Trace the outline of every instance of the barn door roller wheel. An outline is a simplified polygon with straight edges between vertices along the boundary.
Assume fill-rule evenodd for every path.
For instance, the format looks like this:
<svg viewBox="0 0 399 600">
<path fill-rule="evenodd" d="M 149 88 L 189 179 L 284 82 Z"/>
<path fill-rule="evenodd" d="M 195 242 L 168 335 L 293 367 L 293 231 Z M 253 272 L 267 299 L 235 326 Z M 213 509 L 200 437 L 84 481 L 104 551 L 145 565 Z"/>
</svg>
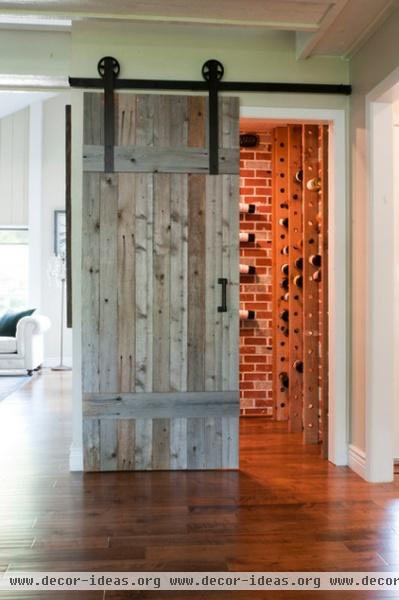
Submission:
<svg viewBox="0 0 399 600">
<path fill-rule="evenodd" d="M 97 69 L 100 76 L 104 78 L 106 73 L 106 69 L 110 64 L 112 66 L 112 70 L 115 78 L 119 77 L 120 71 L 120 63 L 113 57 L 107 56 L 100 59 L 97 65 Z"/>
<path fill-rule="evenodd" d="M 221 62 L 214 59 L 210 59 L 204 63 L 202 69 L 202 73 L 204 80 L 209 81 L 213 78 L 220 82 L 224 74 L 224 68 Z"/>
</svg>

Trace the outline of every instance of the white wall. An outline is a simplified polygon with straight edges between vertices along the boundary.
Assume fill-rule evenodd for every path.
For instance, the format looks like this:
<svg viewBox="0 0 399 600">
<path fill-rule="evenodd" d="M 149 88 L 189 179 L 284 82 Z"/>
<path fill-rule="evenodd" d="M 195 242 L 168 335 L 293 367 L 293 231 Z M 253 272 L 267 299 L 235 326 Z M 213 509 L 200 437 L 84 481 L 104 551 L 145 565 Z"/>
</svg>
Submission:
<svg viewBox="0 0 399 600">
<path fill-rule="evenodd" d="M 0 119 L 0 226 L 28 226 L 28 184 L 29 170 L 28 165 L 29 151 L 29 110 L 26 108 Z"/>
<path fill-rule="evenodd" d="M 2 30 L 0 37 L 0 74 L 21 74 L 55 76 L 69 76 L 70 58 L 70 33 L 61 32 L 16 30 Z"/>
<path fill-rule="evenodd" d="M 72 25 L 71 73 L 76 76 L 97 77 L 97 65 L 99 58 L 109 54 L 118 59 L 121 65 L 121 77 L 196 80 L 201 79 L 201 67 L 207 59 L 214 58 L 221 61 L 225 68 L 224 81 L 261 81 L 325 83 L 349 83 L 348 63 L 337 57 L 318 57 L 298 62 L 296 58 L 295 35 L 289 32 L 268 31 L 233 28 L 220 29 L 216 27 L 146 23 L 105 23 L 99 22 L 77 22 Z M 347 106 L 347 97 L 291 94 L 237 94 L 246 106 L 341 108 Z"/>
<path fill-rule="evenodd" d="M 352 199 L 352 404 L 351 443 L 361 451 L 366 451 L 366 399 L 368 391 L 366 387 L 367 377 L 367 341 L 369 320 L 367 316 L 368 302 L 368 260 L 371 241 L 369 237 L 370 221 L 368 200 L 370 196 L 369 182 L 368 158 L 370 146 L 367 137 L 366 110 L 366 95 L 399 66 L 399 10 L 398 8 L 352 59 L 350 63 L 351 82 L 353 86 L 353 94 L 351 100 Z M 381 390 L 381 398 L 385 396 Z"/>
<path fill-rule="evenodd" d="M 399 169 L 395 167 L 399 164 L 399 100 L 393 103 L 393 144 L 394 148 L 393 157 L 393 169 L 394 179 L 393 183 L 394 203 L 394 209 L 395 213 L 394 221 L 397 225 L 394 229 L 394 253 L 395 257 L 394 261 L 395 265 L 394 282 L 395 289 L 394 294 L 394 305 L 399 308 L 399 213 Z M 394 368 L 394 398 L 395 398 L 393 410 L 394 416 L 394 438 L 393 447 L 394 459 L 399 460 L 399 369 Z M 397 312 L 394 324 L 395 328 L 394 330 L 395 348 L 394 352 L 396 361 L 399 357 L 399 310 Z"/>
<path fill-rule="evenodd" d="M 43 102 L 42 145 L 42 172 L 41 215 L 40 223 L 41 229 L 41 253 L 40 260 L 41 282 L 41 311 L 51 319 L 52 325 L 45 338 L 45 357 L 47 365 L 52 365 L 57 362 L 59 355 L 60 317 L 60 307 L 61 297 L 59 288 L 51 284 L 47 274 L 50 259 L 54 256 L 53 250 L 54 238 L 54 210 L 64 210 L 65 206 L 65 105 L 70 103 L 70 93 L 63 93 Z M 72 332 L 64 326 L 64 355 L 67 361 L 71 362 L 72 352 Z"/>
</svg>

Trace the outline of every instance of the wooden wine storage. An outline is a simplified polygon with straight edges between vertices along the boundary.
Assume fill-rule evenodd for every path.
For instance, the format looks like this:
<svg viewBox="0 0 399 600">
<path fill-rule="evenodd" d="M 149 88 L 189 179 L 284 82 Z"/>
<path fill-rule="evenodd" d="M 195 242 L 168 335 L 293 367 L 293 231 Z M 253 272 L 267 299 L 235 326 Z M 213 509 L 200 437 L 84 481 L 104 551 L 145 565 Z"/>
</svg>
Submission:
<svg viewBox="0 0 399 600">
<path fill-rule="evenodd" d="M 273 161 L 273 324 L 273 388 L 277 420 L 288 420 L 290 432 L 303 432 L 304 443 L 312 444 L 323 443 L 323 455 L 327 457 L 328 439 L 328 194 L 328 127 L 324 125 L 295 125 L 274 128 Z"/>
</svg>

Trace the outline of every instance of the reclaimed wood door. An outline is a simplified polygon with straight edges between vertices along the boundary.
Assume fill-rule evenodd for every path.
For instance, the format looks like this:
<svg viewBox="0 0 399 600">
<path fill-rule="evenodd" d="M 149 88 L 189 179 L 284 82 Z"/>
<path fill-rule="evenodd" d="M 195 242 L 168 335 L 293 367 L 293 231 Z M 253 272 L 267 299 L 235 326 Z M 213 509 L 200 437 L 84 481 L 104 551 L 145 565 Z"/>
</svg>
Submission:
<svg viewBox="0 0 399 600">
<path fill-rule="evenodd" d="M 239 400 L 238 385 L 239 317 L 239 200 L 238 196 L 239 150 L 239 107 L 237 98 L 220 98 L 219 103 L 219 147 L 220 175 L 208 175 L 207 124 L 207 99 L 203 97 L 116 94 L 116 120 L 115 173 L 104 174 L 103 119 L 103 94 L 85 92 L 84 110 L 82 296 L 82 370 L 84 469 L 89 471 L 237 468 Z M 227 312 L 220 312 L 222 289 L 219 278 L 227 279 Z"/>
</svg>

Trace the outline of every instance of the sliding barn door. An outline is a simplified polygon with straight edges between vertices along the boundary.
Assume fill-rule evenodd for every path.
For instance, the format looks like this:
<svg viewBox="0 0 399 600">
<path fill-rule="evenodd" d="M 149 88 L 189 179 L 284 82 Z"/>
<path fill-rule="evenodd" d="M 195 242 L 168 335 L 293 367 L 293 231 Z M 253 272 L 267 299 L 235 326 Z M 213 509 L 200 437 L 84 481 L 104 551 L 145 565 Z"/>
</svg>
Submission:
<svg viewBox="0 0 399 600">
<path fill-rule="evenodd" d="M 116 94 L 116 120 L 115 173 L 104 174 L 103 94 L 86 92 L 84 115 L 84 170 L 82 283 L 83 289 L 82 346 L 84 470 L 135 470 L 236 468 L 238 464 L 238 426 L 239 404 L 238 383 L 239 273 L 238 264 L 239 210 L 238 187 L 239 157 L 238 100 L 234 98 L 220 98 L 219 112 L 220 175 L 209 175 L 207 99 L 201 97 Z M 225 292 L 225 312 L 222 301 L 223 288 Z"/>
</svg>

